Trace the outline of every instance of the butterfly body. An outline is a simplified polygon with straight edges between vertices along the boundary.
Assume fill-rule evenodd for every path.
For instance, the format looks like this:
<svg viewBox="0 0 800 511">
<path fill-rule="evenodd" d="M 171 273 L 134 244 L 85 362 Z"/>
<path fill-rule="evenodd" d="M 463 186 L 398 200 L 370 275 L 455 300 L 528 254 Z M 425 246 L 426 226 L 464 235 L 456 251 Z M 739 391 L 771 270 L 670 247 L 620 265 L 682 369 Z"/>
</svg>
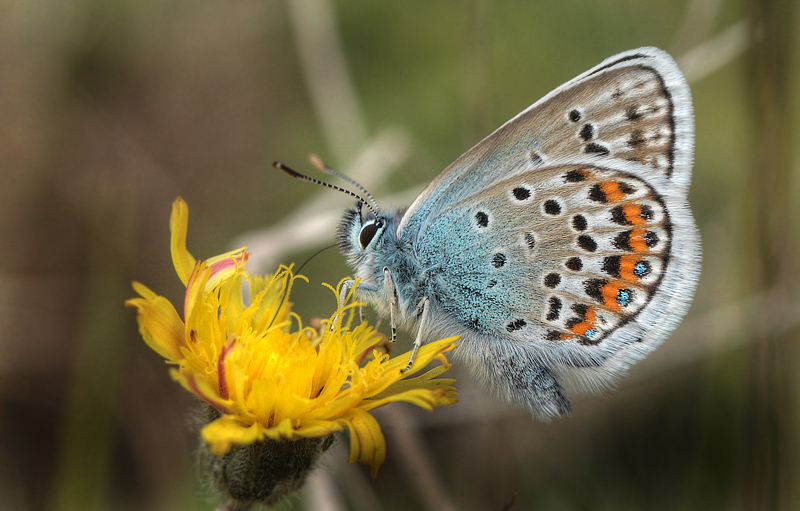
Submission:
<svg viewBox="0 0 800 511">
<path fill-rule="evenodd" d="M 546 418 L 565 414 L 570 408 L 564 386 L 595 390 L 604 387 L 660 344 L 689 308 L 699 270 L 699 239 L 686 198 L 690 178 L 694 128 L 688 87 L 669 56 L 657 49 L 645 48 L 617 55 L 559 88 L 499 128 L 440 174 L 406 210 L 378 211 L 377 217 L 364 217 L 359 208 L 348 212 L 341 223 L 338 241 L 360 281 L 357 293 L 384 315 L 390 315 L 395 300 L 398 326 L 429 339 L 460 334 L 457 354 L 485 384 L 510 401 L 527 407 L 536 416 Z"/>
</svg>

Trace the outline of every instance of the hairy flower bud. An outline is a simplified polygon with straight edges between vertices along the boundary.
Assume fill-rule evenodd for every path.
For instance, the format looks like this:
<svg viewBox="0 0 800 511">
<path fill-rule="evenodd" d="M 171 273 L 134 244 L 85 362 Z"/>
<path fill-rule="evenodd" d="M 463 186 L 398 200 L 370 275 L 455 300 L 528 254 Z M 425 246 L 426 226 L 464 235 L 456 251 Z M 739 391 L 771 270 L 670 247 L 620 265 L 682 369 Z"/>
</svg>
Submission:
<svg viewBox="0 0 800 511">
<path fill-rule="evenodd" d="M 320 455 L 333 445 L 334 435 L 318 438 L 301 438 L 294 440 L 283 439 L 277 440 L 267 439 L 249 444 L 233 447 L 226 455 L 218 456 L 212 453 L 207 443 L 201 441 L 199 460 L 202 469 L 210 483 L 223 497 L 229 504 L 235 504 L 237 508 L 246 508 L 254 504 L 274 505 L 303 486 L 307 476 L 314 467 Z M 221 415 L 210 406 L 206 406 L 207 423 L 215 420 Z"/>
</svg>

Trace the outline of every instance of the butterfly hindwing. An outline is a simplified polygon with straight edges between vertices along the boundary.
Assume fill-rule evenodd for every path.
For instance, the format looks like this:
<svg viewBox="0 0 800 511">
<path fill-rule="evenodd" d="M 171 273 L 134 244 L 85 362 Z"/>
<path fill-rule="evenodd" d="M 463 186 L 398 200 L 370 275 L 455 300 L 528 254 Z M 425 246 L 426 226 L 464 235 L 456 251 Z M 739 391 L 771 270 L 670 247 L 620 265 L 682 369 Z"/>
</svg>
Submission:
<svg viewBox="0 0 800 511">
<path fill-rule="evenodd" d="M 431 291 L 444 314 L 468 332 L 462 343 L 463 356 L 476 358 L 476 364 L 486 360 L 486 349 L 530 353 L 537 364 L 559 378 L 563 373 L 598 387 L 605 384 L 629 364 L 649 353 L 667 335 L 668 330 L 651 330 L 648 326 L 675 312 L 669 305 L 674 300 L 688 305 L 691 290 L 676 293 L 674 278 L 665 278 L 670 274 L 696 277 L 696 258 L 685 259 L 673 249 L 676 227 L 684 243 L 696 247 L 694 226 L 683 214 L 673 219 L 672 211 L 687 211 L 684 199 L 672 193 L 662 193 L 666 179 L 655 177 L 651 183 L 641 177 L 643 169 L 639 163 L 609 162 L 604 165 L 591 163 L 550 165 L 502 180 L 454 204 L 430 222 L 418 239 L 417 250 L 422 268 L 437 268 Z M 623 351 L 625 359 L 601 369 L 606 360 Z M 456 243 L 453 233 L 460 233 Z"/>
</svg>

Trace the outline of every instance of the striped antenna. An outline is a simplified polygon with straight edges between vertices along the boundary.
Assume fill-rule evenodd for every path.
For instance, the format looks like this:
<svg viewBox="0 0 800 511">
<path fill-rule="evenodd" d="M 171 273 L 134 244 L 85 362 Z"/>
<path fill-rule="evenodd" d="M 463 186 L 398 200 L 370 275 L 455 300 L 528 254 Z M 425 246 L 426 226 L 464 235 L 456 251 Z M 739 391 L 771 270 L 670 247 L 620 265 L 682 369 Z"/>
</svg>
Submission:
<svg viewBox="0 0 800 511">
<path fill-rule="evenodd" d="M 345 193 L 357 199 L 362 204 L 366 205 L 368 209 L 372 212 L 376 219 L 378 218 L 377 205 L 374 208 L 359 195 L 349 190 L 299 173 L 279 162 L 274 162 L 273 166 L 278 169 L 283 171 L 291 177 L 302 179 L 320 185 Z"/>
<path fill-rule="evenodd" d="M 380 209 L 376 201 L 367 189 L 354 179 L 346 175 L 327 166 L 318 156 L 311 154 L 309 157 L 310 162 L 320 171 L 337 177 L 346 181 L 357 187 L 367 198 L 376 210 Z"/>
</svg>

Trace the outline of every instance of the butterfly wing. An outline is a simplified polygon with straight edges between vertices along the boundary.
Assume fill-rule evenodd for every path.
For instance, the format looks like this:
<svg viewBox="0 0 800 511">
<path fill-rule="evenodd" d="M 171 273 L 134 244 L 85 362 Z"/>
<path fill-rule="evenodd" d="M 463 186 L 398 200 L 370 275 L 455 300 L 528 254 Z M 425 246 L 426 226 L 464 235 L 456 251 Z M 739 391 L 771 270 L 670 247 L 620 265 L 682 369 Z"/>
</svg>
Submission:
<svg viewBox="0 0 800 511">
<path fill-rule="evenodd" d="M 421 267 L 431 275 L 431 293 L 437 305 L 441 329 L 463 334 L 459 353 L 491 385 L 511 400 L 529 406 L 536 415 L 551 416 L 566 412 L 569 404 L 559 388 L 566 378 L 587 389 L 600 388 L 655 348 L 679 322 L 689 306 L 699 270 L 698 236 L 683 192 L 670 184 L 670 178 L 638 162 L 587 159 L 583 162 L 547 165 L 502 179 L 457 202 L 431 220 L 418 239 L 417 250 Z"/>
<path fill-rule="evenodd" d="M 690 92 L 683 76 L 670 56 L 657 48 L 641 48 L 616 55 L 558 88 L 503 125 L 459 158 L 444 171 L 419 195 L 406 212 L 399 226 L 399 234 L 410 238 L 424 229 L 425 224 L 453 204 L 486 185 L 565 158 L 591 156 L 599 161 L 616 160 L 636 162 L 653 169 L 655 173 L 671 181 L 676 190 L 685 195 L 689 186 L 694 137 L 694 127 Z"/>
</svg>

